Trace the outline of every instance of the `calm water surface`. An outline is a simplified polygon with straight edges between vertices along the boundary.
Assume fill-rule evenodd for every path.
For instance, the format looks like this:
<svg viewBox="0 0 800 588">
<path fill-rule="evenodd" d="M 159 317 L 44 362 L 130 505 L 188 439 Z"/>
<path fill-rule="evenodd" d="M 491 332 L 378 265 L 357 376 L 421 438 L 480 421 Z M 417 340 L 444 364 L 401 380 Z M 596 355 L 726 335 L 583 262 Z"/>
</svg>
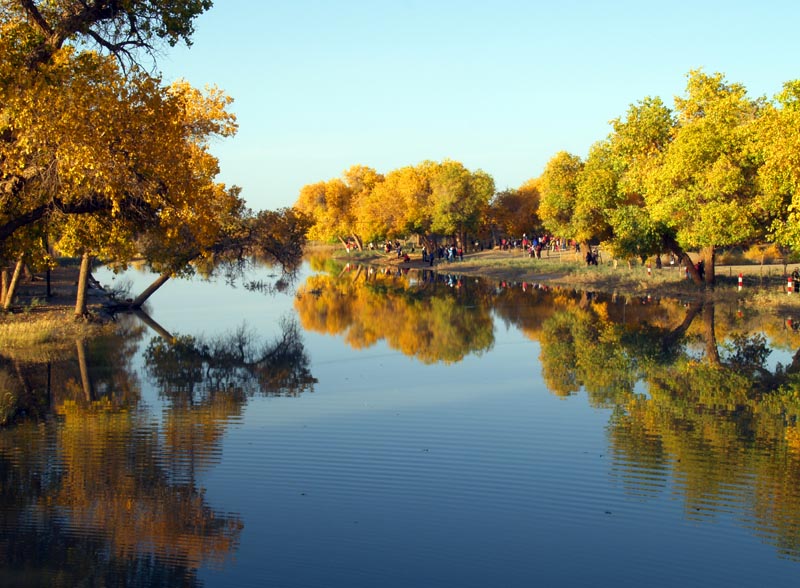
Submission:
<svg viewBox="0 0 800 588">
<path fill-rule="evenodd" d="M 800 401 L 787 374 L 800 341 L 788 316 L 758 315 L 739 309 L 544 290 L 533 284 L 492 284 L 442 273 L 398 275 L 315 263 L 290 290 L 274 295 L 197 281 L 169 283 L 151 299 L 149 326 L 133 316 L 119 319 L 120 336 L 82 342 L 41 359 L 0 355 L 0 387 L 7 390 L 2 408 L 12 424 L 0 430 L 0 586 L 391 586 L 796 586 L 800 567 Z M 133 273 L 134 291 L 148 279 Z"/>
</svg>

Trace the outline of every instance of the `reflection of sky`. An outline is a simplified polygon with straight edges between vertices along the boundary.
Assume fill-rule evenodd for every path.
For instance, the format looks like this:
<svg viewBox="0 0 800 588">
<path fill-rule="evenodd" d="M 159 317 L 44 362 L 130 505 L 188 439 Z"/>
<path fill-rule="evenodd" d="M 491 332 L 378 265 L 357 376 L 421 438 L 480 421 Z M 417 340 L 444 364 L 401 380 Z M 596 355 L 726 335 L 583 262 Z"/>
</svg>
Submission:
<svg viewBox="0 0 800 588">
<path fill-rule="evenodd" d="M 591 407 L 583 394 L 562 398 L 549 392 L 542 379 L 539 344 L 495 316 L 494 346 L 482 355 L 469 355 L 456 364 L 424 364 L 389 348 L 384 340 L 360 351 L 349 347 L 342 337 L 309 332 L 302 334 L 315 379 L 314 391 L 296 398 L 260 397 L 248 399 L 243 416 L 218 424 L 226 430 L 213 467 L 196 474 L 212 508 L 238 515 L 245 524 L 239 548 L 224 566 L 200 570 L 205 586 L 462 586 L 582 586 L 586 585 L 681 586 L 783 585 L 798 572 L 798 563 L 776 558 L 776 549 L 740 521 L 746 516 L 749 476 L 743 475 L 743 486 L 727 488 L 724 498 L 708 497 L 701 515 L 689 517 L 668 463 L 649 470 L 647 462 L 624 461 L 609 455 L 608 429 L 612 411 Z M 151 316 L 172 334 L 224 334 L 244 324 L 263 336 L 275 334 L 280 317 L 294 315 L 292 292 L 270 296 L 215 284 L 175 280 L 169 282 L 151 298 Z M 140 291 L 152 277 L 133 273 L 134 291 Z M 146 393 L 157 407 L 156 392 L 148 384 Z"/>
<path fill-rule="evenodd" d="M 177 279 L 171 279 L 152 295 L 147 304 L 148 314 L 171 333 L 212 335 L 228 332 L 239 327 L 243 324 L 259 333 L 273 334 L 279 318 L 292 310 L 292 293 L 273 295 L 247 291 L 240 282 L 235 287 L 226 285 L 223 278 L 212 281 Z M 94 273 L 101 284 L 114 284 L 118 282 L 130 282 L 132 295 L 138 294 L 157 277 L 153 273 L 131 270 L 118 276 L 107 270 L 101 270 Z M 274 284 L 273 270 L 263 269 L 247 274 L 246 281 L 262 279 Z"/>
</svg>

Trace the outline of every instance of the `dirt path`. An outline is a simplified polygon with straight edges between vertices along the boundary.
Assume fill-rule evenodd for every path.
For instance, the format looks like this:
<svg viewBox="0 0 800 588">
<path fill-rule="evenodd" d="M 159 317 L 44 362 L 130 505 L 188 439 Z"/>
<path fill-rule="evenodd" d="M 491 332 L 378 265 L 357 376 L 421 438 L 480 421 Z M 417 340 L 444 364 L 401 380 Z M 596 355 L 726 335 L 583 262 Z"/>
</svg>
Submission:
<svg viewBox="0 0 800 588">
<path fill-rule="evenodd" d="M 44 312 L 60 314 L 67 316 L 73 314 L 76 301 L 79 269 L 77 262 L 59 266 L 50 272 L 50 293 L 48 297 L 47 276 L 44 272 L 29 276 L 20 278 L 13 307 L 13 312 L 43 313 Z M 88 288 L 87 293 L 89 310 L 98 310 L 107 296 L 104 292 L 95 288 Z"/>
</svg>

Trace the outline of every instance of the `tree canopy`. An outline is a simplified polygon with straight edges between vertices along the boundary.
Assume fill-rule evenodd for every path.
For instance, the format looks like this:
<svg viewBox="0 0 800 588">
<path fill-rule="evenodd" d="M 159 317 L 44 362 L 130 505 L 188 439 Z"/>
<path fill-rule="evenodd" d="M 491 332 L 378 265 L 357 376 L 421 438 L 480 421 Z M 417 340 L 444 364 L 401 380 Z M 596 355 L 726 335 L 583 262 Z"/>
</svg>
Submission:
<svg viewBox="0 0 800 588">
<path fill-rule="evenodd" d="M 486 212 L 490 200 L 494 194 L 494 180 L 483 170 L 470 171 L 458 161 L 447 160 L 440 162 L 424 161 L 417 165 L 399 168 L 384 175 L 364 166 L 354 166 L 345 172 L 342 177 L 307 185 L 302 188 L 295 206 L 313 218 L 314 224 L 309 237 L 328 241 L 339 239 L 344 241 L 351 236 L 358 242 L 400 238 L 415 234 L 432 243 L 439 237 L 462 240 L 466 234 L 475 234 Z"/>
<path fill-rule="evenodd" d="M 182 80 L 166 86 L 157 74 L 147 72 L 137 64 L 143 55 L 154 55 L 160 44 L 191 43 L 194 19 L 212 6 L 211 0 L 52 1 L 0 0 L 0 266 L 18 258 L 32 265 L 53 263 L 43 241 L 68 255 L 95 255 L 124 266 L 130 259 L 143 257 L 153 270 L 170 275 L 190 272 L 199 259 L 206 262 L 256 253 L 289 267 L 297 264 L 307 225 L 301 214 L 290 211 L 263 215 L 249 210 L 238 189 L 216 181 L 220 165 L 209 149 L 212 139 L 232 136 L 238 128 L 230 106 L 233 100 L 218 88 L 197 89 Z M 285 237 L 276 238 L 276 226 L 288 229 Z"/>
</svg>

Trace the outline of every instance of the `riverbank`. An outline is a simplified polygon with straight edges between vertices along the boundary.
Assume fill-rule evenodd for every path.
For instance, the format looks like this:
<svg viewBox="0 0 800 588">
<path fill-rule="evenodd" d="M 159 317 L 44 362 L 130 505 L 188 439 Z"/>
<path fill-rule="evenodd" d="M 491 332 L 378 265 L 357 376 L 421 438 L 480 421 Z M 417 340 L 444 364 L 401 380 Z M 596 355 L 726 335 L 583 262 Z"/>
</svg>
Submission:
<svg viewBox="0 0 800 588">
<path fill-rule="evenodd" d="M 21 278 L 13 304 L 9 312 L 0 312 L 0 346 L 5 354 L 34 353 L 36 357 L 46 357 L 57 352 L 63 344 L 74 343 L 75 338 L 88 337 L 104 328 L 104 321 L 76 319 L 74 314 L 79 272 L 78 264 L 69 261 L 50 272 L 50 291 L 48 296 L 47 278 L 45 273 Z M 91 317 L 102 317 L 104 304 L 107 300 L 107 293 L 96 288 L 89 288 L 87 292 L 87 306 Z"/>
<path fill-rule="evenodd" d="M 660 269 L 639 265 L 630 268 L 624 265 L 614 266 L 614 262 L 602 262 L 596 266 L 587 266 L 581 257 L 572 252 L 545 254 L 542 259 L 531 258 L 519 250 L 503 250 L 495 249 L 465 254 L 463 260 L 450 262 L 437 259 L 432 269 L 429 263 L 423 262 L 419 252 L 410 253 L 410 262 L 405 262 L 393 253 L 373 252 L 355 252 L 347 254 L 337 250 L 331 253 L 338 259 L 383 267 L 388 265 L 404 268 L 431 269 L 508 282 L 546 283 L 551 286 L 621 294 L 678 298 L 690 300 L 707 299 L 723 301 L 737 300 L 743 304 L 798 307 L 800 303 L 800 293 L 787 297 L 787 276 L 800 264 L 716 265 L 716 285 L 710 289 L 695 284 L 687 278 L 683 268 L 666 264 Z M 739 289 L 740 274 L 743 288 Z"/>
<path fill-rule="evenodd" d="M 21 278 L 10 313 L 11 315 L 20 314 L 33 315 L 44 313 L 67 316 L 73 316 L 77 295 L 79 272 L 79 260 L 66 259 L 60 265 L 50 272 L 48 289 L 48 279 L 45 272 L 35 274 L 31 276 Z M 103 304 L 107 299 L 107 293 L 91 285 L 87 290 L 87 305 L 90 312 L 94 314 L 102 308 Z"/>
<path fill-rule="evenodd" d="M 502 251 L 496 249 L 465 254 L 463 261 L 436 260 L 433 270 L 479 277 L 499 282 L 512 282 L 544 283 L 550 286 L 611 293 L 691 300 L 708 299 L 722 301 L 735 300 L 745 305 L 800 308 L 800 294 L 787 295 L 787 276 L 800 264 L 732 265 L 716 265 L 717 285 L 711 290 L 687 280 L 683 269 L 666 264 L 660 269 L 637 265 L 631 268 L 603 261 L 597 266 L 588 266 L 572 252 L 546 255 L 541 259 L 531 258 L 519 250 Z M 77 261 L 67 261 L 51 272 L 49 297 L 45 274 L 39 274 L 21 280 L 11 313 L 0 313 L 0 323 L 31 323 L 46 317 L 51 324 L 61 322 L 67 325 L 75 322 L 74 313 L 79 269 Z M 431 269 L 430 263 L 423 262 L 419 251 L 410 254 L 410 261 L 406 262 L 394 254 L 372 251 L 346 253 L 332 246 L 310 246 L 308 252 L 330 255 L 341 261 L 384 267 Z M 89 288 L 87 292 L 89 310 L 92 316 L 102 316 L 108 293 L 97 288 Z M 738 286 L 740 274 L 743 286 L 741 291 Z"/>
</svg>

